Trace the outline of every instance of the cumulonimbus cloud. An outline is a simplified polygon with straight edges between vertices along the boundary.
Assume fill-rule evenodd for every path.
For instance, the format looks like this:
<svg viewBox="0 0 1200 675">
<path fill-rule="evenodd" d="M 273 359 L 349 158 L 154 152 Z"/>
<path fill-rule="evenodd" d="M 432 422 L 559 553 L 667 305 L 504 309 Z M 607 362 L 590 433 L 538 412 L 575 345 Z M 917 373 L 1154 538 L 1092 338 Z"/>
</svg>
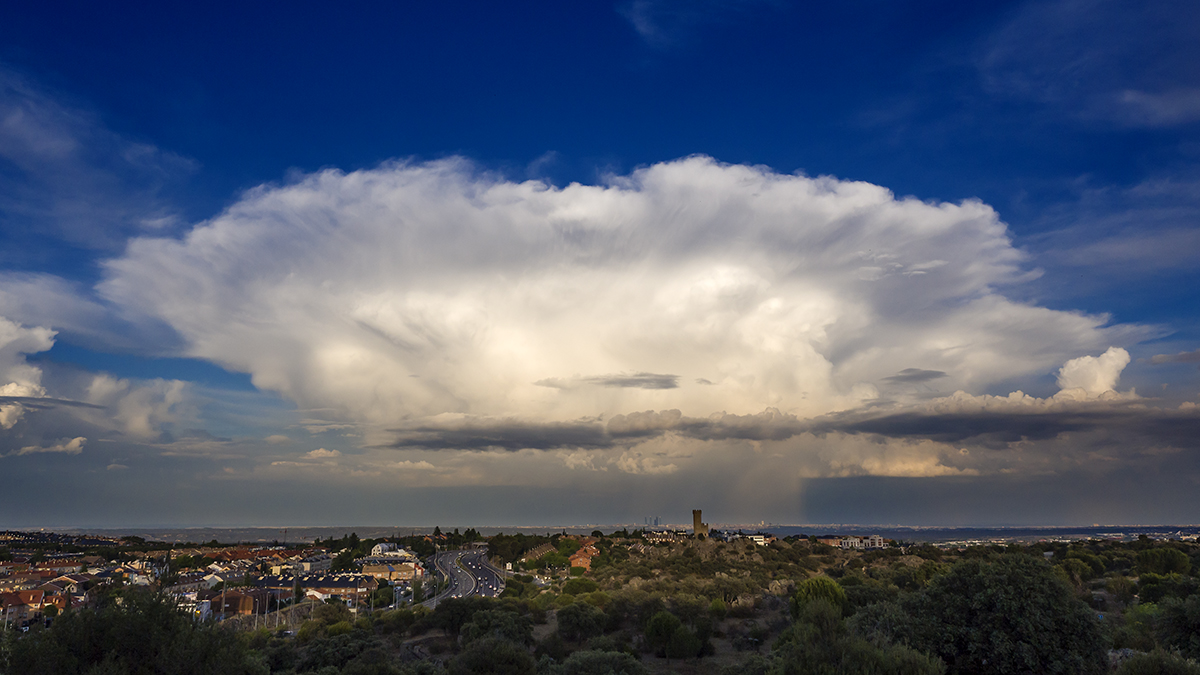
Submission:
<svg viewBox="0 0 1200 675">
<path fill-rule="evenodd" d="M 285 185 L 260 187 L 183 238 L 133 239 L 124 257 L 110 261 L 100 293 L 128 313 L 167 323 L 183 337 L 187 353 L 251 375 L 256 386 L 281 393 L 306 409 L 324 409 L 340 423 L 419 429 L 441 414 L 559 423 L 638 410 L 677 410 L 704 420 L 716 411 L 752 416 L 770 407 L 801 418 L 854 408 L 879 397 L 875 382 L 936 379 L 939 389 L 972 391 L 998 381 L 1047 372 L 1070 358 L 1137 337 L 1137 327 L 1106 326 L 1106 317 L 1048 309 L 1010 300 L 1001 291 L 1031 277 L 993 209 L 971 199 L 959 204 L 921 202 L 870 184 L 794 175 L 693 157 L 648 167 L 599 185 L 518 183 L 478 171 L 464 160 L 393 164 L 351 173 L 324 171 Z"/>
</svg>

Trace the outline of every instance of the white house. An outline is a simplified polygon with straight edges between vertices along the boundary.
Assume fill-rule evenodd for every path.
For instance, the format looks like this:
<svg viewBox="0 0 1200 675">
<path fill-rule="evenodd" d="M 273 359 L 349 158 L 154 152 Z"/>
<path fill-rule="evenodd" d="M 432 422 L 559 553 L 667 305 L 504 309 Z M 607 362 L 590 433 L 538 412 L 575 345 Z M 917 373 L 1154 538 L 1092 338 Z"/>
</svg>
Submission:
<svg viewBox="0 0 1200 675">
<path fill-rule="evenodd" d="M 886 548 L 886 543 L 881 535 L 871 535 L 866 537 L 848 537 L 842 538 L 838 544 L 843 550 L 856 550 Z"/>
<path fill-rule="evenodd" d="M 397 544 L 385 542 L 374 545 L 371 551 L 371 556 L 376 557 L 393 554 L 398 550 Z"/>
</svg>

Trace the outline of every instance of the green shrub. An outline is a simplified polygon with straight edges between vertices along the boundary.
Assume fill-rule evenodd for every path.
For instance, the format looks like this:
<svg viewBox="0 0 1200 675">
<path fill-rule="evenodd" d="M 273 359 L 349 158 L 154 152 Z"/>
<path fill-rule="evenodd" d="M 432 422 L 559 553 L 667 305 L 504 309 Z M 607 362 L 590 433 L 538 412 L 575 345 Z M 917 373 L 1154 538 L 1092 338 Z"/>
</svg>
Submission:
<svg viewBox="0 0 1200 675">
<path fill-rule="evenodd" d="M 1156 636 L 1163 645 L 1179 651 L 1188 658 L 1200 659 L 1200 595 L 1193 595 L 1184 600 L 1169 598 L 1160 603 L 1157 619 L 1154 623 Z"/>
<path fill-rule="evenodd" d="M 1160 649 L 1149 653 L 1135 655 L 1123 661 L 1116 671 L 1116 675 L 1200 675 L 1200 665 L 1194 661 L 1190 661 L 1177 654 L 1173 654 Z"/>
<path fill-rule="evenodd" d="M 532 655 L 522 646 L 504 640 L 493 638 L 484 638 L 474 642 L 450 662 L 447 670 L 450 675 L 534 675 L 536 671 L 536 664 Z"/>
<path fill-rule="evenodd" d="M 1141 551 L 1136 556 L 1137 565 L 1140 571 L 1164 575 L 1173 573 L 1180 574 L 1187 574 L 1191 567 L 1191 561 L 1185 553 L 1176 549 L 1167 547 L 1160 547 Z"/>
<path fill-rule="evenodd" d="M 566 581 L 563 585 L 562 592 L 566 594 L 577 595 L 583 593 L 590 593 L 598 590 L 599 586 L 595 581 L 584 578 L 574 578 Z"/>
<path fill-rule="evenodd" d="M 719 620 L 723 619 L 726 615 L 728 611 L 726 603 L 720 598 L 716 598 L 711 601 L 708 611 L 710 615 Z"/>
<path fill-rule="evenodd" d="M 559 665 L 554 666 L 548 671 L 548 675 L 646 675 L 649 671 L 637 658 L 626 653 L 611 651 L 584 650 L 573 653 Z"/>
<path fill-rule="evenodd" d="M 602 634 L 607 621 L 604 611 L 590 604 L 581 602 L 569 605 L 557 611 L 558 631 L 565 640 L 577 642 Z"/>
<path fill-rule="evenodd" d="M 693 658 L 698 657 L 703 646 L 702 640 L 686 626 L 680 625 L 673 632 L 666 646 L 666 657 L 671 658 Z"/>
<path fill-rule="evenodd" d="M 485 638 L 495 638 L 522 645 L 529 645 L 533 643 L 533 633 L 532 622 L 529 617 L 513 612 L 501 610 L 482 610 L 476 612 L 468 623 L 463 626 L 461 632 L 464 646 Z"/>
<path fill-rule="evenodd" d="M 791 609 L 793 617 L 798 617 L 805 605 L 815 600 L 823 600 L 839 608 L 843 607 L 846 603 L 846 593 L 838 583 L 828 577 L 818 576 L 806 580 L 797 585 L 791 601 Z"/>
</svg>

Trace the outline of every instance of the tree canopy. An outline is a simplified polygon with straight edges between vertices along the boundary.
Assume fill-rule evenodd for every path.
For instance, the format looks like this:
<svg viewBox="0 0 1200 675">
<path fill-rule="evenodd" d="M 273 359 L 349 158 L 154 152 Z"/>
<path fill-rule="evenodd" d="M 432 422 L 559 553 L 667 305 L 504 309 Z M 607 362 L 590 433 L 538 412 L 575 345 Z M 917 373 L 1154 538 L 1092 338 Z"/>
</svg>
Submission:
<svg viewBox="0 0 1200 675">
<path fill-rule="evenodd" d="M 989 559 L 971 559 L 958 562 L 945 574 L 934 578 L 925 589 L 901 599 L 898 612 L 887 609 L 887 603 L 866 609 L 858 624 L 882 626 L 881 633 L 943 658 L 952 673 L 1018 674 L 1023 673 L 1102 673 L 1107 671 L 1106 643 L 1094 612 L 1076 598 L 1071 587 L 1044 561 L 1025 555 L 1004 555 Z M 875 621 L 887 615 L 887 621 Z"/>
</svg>

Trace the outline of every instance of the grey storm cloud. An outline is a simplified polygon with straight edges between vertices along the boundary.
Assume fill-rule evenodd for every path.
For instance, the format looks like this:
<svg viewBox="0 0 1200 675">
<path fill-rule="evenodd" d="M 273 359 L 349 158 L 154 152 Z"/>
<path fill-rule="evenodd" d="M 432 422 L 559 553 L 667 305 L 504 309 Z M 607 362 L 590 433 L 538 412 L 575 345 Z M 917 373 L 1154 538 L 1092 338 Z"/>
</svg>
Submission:
<svg viewBox="0 0 1200 675">
<path fill-rule="evenodd" d="M 1160 354 L 1152 356 L 1149 360 L 1151 364 L 1182 363 L 1200 363 L 1200 349 L 1189 352 L 1182 352 L 1175 354 Z"/>
<path fill-rule="evenodd" d="M 609 420 L 580 420 L 572 422 L 540 422 L 509 419 L 466 419 L 442 425 L 424 425 L 391 430 L 398 436 L 391 447 L 430 449 L 501 449 L 510 450 L 533 449 L 604 449 L 629 445 L 640 441 L 670 433 L 697 440 L 785 440 L 808 430 L 808 424 L 795 416 L 769 409 L 761 413 L 750 415 L 716 414 L 705 418 L 684 416 L 679 410 L 649 411 L 614 416 Z"/>
<path fill-rule="evenodd" d="M 609 420 L 542 423 L 532 421 L 471 419 L 439 426 L 428 425 L 392 430 L 397 436 L 391 447 L 415 449 L 502 449 L 506 450 L 603 449 L 627 446 L 668 433 L 699 441 L 784 441 L 803 434 L 823 437 L 833 434 L 899 439 L 923 439 L 941 443 L 1001 449 L 1018 442 L 1054 440 L 1066 434 L 1100 433 L 1115 441 L 1136 443 L 1138 451 L 1149 447 L 1200 448 L 1200 411 L 1195 408 L 1168 410 L 1147 407 L 1132 401 L 1086 407 L 1019 412 L 996 410 L 949 412 L 906 411 L 889 413 L 863 410 L 835 413 L 807 420 L 772 409 L 753 415 L 716 414 L 708 417 L 687 417 L 676 410 L 643 412 L 615 416 Z"/>
<path fill-rule="evenodd" d="M 494 449 L 515 450 L 530 449 L 546 450 L 566 447 L 592 449 L 612 447 L 614 439 L 608 435 L 603 424 L 593 421 L 542 423 L 508 419 L 504 420 L 468 421 L 460 425 L 425 425 L 393 430 L 398 436 L 392 447 L 401 448 L 439 450 L 479 450 Z"/>
<path fill-rule="evenodd" d="M 1055 439 L 1065 434 L 1100 432 L 1112 439 L 1138 439 L 1138 451 L 1154 445 L 1181 448 L 1200 448 L 1200 416 L 1195 409 L 1166 410 L 1131 404 L 1086 409 L 1026 412 L 982 411 L 939 413 L 906 412 L 873 416 L 853 414 L 827 416 L 812 423 L 811 431 L 816 434 L 839 433 L 855 435 L 866 434 L 895 439 L 924 439 L 951 444 L 967 444 L 999 449 L 1021 441 L 1039 441 Z"/>
<path fill-rule="evenodd" d="M 883 378 L 883 381 L 897 383 L 919 383 L 926 382 L 937 379 L 947 377 L 947 372 L 936 370 L 929 370 L 914 368 L 907 368 L 894 375 L 889 377 Z"/>
</svg>

